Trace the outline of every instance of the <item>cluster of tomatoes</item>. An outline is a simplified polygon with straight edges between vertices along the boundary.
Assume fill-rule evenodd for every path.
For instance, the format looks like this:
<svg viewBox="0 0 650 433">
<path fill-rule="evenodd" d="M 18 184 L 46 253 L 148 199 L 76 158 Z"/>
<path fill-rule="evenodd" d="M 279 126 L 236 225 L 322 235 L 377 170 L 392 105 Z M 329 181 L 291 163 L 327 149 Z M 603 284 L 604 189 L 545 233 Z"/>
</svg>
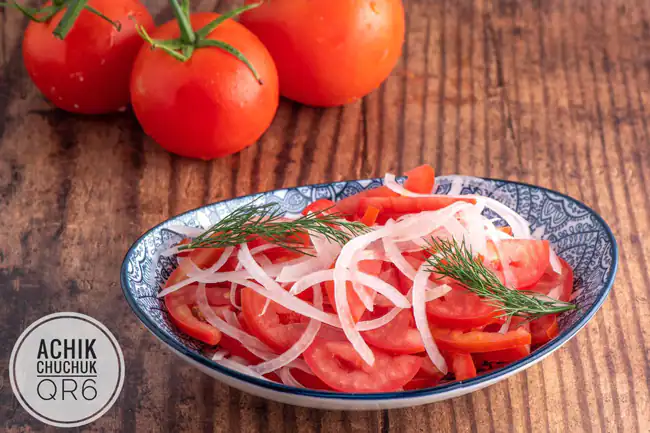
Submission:
<svg viewBox="0 0 650 433">
<path fill-rule="evenodd" d="M 177 18 L 156 28 L 152 17 L 140 0 L 88 0 L 81 2 L 54 0 L 39 10 L 28 11 L 22 6 L 14 5 L 32 18 L 24 37 L 23 52 L 26 69 L 39 90 L 57 107 L 74 113 L 99 114 L 123 110 L 130 104 L 145 132 L 166 149 L 182 156 L 210 159 L 234 153 L 254 143 L 270 125 L 278 108 L 280 95 L 307 105 L 327 107 L 349 103 L 368 94 L 387 78 L 401 54 L 404 35 L 404 12 L 401 0 L 275 0 L 271 1 L 247 0 L 244 7 L 221 18 L 242 14 L 239 22 L 227 18 L 213 26 L 219 15 L 215 13 L 189 13 L 189 0 L 169 0 Z M 56 31 L 74 7 L 80 11 L 68 25 L 65 37 Z"/>
</svg>

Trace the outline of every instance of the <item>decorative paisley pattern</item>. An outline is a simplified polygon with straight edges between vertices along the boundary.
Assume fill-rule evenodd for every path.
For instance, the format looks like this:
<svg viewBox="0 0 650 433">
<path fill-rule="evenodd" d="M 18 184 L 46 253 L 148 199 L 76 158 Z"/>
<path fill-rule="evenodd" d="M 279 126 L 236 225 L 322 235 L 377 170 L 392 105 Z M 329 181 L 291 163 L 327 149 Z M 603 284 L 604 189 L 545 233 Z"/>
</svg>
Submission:
<svg viewBox="0 0 650 433">
<path fill-rule="evenodd" d="M 436 194 L 477 194 L 491 197 L 512 208 L 528 220 L 536 237 L 549 240 L 556 252 L 574 268 L 574 289 L 579 290 L 576 302 L 579 308 L 575 311 L 562 315 L 560 319 L 561 330 L 566 331 L 592 310 L 607 295 L 617 262 L 615 241 L 610 230 L 600 217 L 580 202 L 558 193 L 528 185 L 511 182 L 459 176 L 437 177 Z M 278 202 L 284 211 L 293 214 L 299 213 L 312 201 L 323 198 L 339 200 L 364 190 L 382 185 L 382 179 L 372 179 L 316 185 L 272 191 L 213 204 L 175 217 L 152 229 L 136 242 L 125 258 L 122 270 L 123 290 L 128 301 L 147 326 L 157 328 L 156 332 L 180 343 L 192 351 L 202 353 L 206 348 L 178 332 L 168 321 L 164 305 L 156 296 L 160 286 L 168 277 L 177 264 L 176 260 L 156 255 L 182 238 L 169 230 L 170 226 L 182 225 L 205 228 L 227 215 L 233 210 L 254 200 L 258 203 Z M 155 264 L 151 262 L 153 257 L 158 257 Z"/>
</svg>

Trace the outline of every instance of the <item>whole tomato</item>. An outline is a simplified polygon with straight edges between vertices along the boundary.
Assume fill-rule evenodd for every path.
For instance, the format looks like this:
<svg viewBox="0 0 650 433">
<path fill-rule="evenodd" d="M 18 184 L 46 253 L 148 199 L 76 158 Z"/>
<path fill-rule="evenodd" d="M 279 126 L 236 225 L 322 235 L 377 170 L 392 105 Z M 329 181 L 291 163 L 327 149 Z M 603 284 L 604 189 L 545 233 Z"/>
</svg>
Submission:
<svg viewBox="0 0 650 433">
<path fill-rule="evenodd" d="M 23 48 L 24 62 L 28 73 L 39 90 L 56 106 L 67 111 L 86 114 L 102 114 L 122 110 L 129 104 L 129 83 L 132 65 L 143 42 L 135 28 L 136 22 L 146 28 L 153 28 L 153 19 L 145 7 L 138 0 L 90 0 L 87 4 L 121 26 L 120 31 L 114 25 L 88 10 L 83 10 L 63 40 L 52 35 L 67 9 L 62 9 L 44 23 L 33 21 L 29 24 L 24 35 Z M 46 7 L 53 3 L 47 2 Z"/>
<path fill-rule="evenodd" d="M 376 88 L 387 78 L 401 55 L 405 29 L 405 20 L 402 0 L 273 0 L 243 14 L 240 22 L 258 36 L 270 51 L 277 65 L 280 82 L 280 91 L 283 96 L 302 103 L 315 106 L 335 106 L 348 103 L 364 96 Z M 246 0 L 247 5 L 258 0 Z"/>
<path fill-rule="evenodd" d="M 261 81 L 256 79 L 250 68 L 234 55 L 218 47 L 204 47 L 195 49 L 189 60 L 182 62 L 163 50 L 144 46 L 135 61 L 131 83 L 131 93 L 133 109 L 145 132 L 168 151 L 184 156 L 207 160 L 232 154 L 254 143 L 269 126 L 278 108 L 279 97 L 277 72 L 271 55 L 258 38 L 239 23 L 228 19 L 211 32 L 205 39 L 224 42 L 238 50 L 253 65 Z M 154 30 L 150 37 L 157 40 L 169 40 L 179 38 L 181 33 L 177 21 L 173 20 Z M 200 13 L 190 16 L 193 30 L 200 29 L 220 16 L 214 13 Z"/>
</svg>

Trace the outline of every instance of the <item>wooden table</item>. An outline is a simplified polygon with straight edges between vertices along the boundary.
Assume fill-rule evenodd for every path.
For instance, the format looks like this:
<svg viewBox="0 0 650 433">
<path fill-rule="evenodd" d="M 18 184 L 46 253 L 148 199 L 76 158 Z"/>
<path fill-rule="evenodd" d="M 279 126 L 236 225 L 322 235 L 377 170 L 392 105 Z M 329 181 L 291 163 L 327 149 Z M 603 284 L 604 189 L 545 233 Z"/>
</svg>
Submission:
<svg viewBox="0 0 650 433">
<path fill-rule="evenodd" d="M 99 319 L 117 335 L 125 354 L 128 374 L 123 392 L 112 411 L 83 430 L 97 432 L 334 432 L 650 432 L 650 319 L 648 262 L 650 251 L 650 202 L 648 198 L 650 153 L 650 5 L 641 0 L 586 1 L 582 0 L 409 0 L 405 54 L 388 82 L 363 100 L 342 108 L 311 109 L 283 100 L 275 122 L 259 143 L 232 157 L 207 163 L 171 156 L 146 137 L 130 113 L 92 118 L 71 115 L 51 109 L 31 84 L 22 65 L 20 38 L 26 21 L 13 12 L 0 12 L 0 286 L 3 299 L 0 308 L 0 425 L 11 431 L 54 431 L 30 418 L 14 399 L 5 373 L 13 342 L 28 324 L 49 312 L 78 311 Z M 446 402 L 405 410 L 357 413 L 329 412 L 285 406 L 246 395 L 218 383 L 179 362 L 146 331 L 124 301 L 117 277 L 126 248 L 146 229 L 171 216 L 209 202 L 280 187 L 400 172 L 423 162 L 432 163 L 440 174 L 459 173 L 519 180 L 552 188 L 580 199 L 602 214 L 619 239 L 621 264 L 613 293 L 592 322 L 575 339 L 537 366 L 485 390 Z M 228 10 L 236 1 L 194 1 L 196 10 Z M 159 22 L 172 17 L 163 0 L 149 0 Z"/>
</svg>

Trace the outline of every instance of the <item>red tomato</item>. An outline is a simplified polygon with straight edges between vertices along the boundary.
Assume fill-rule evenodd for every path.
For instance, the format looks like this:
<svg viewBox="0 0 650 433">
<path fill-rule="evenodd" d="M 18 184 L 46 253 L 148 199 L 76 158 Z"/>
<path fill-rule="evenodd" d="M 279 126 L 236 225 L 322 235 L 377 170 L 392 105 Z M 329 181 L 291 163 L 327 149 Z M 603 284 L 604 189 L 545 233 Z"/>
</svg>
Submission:
<svg viewBox="0 0 650 433">
<path fill-rule="evenodd" d="M 290 348 L 300 337 L 306 328 L 308 319 L 305 317 L 289 310 L 274 302 L 270 302 L 264 314 L 262 314 L 267 298 L 258 294 L 249 288 L 243 288 L 241 296 L 242 300 L 242 309 L 246 324 L 251 333 L 275 350 L 279 352 L 283 352 Z"/>
<path fill-rule="evenodd" d="M 227 350 L 231 356 L 237 356 L 244 359 L 252 364 L 257 364 L 264 361 L 249 351 L 238 341 L 226 335 L 223 335 L 219 345 L 221 348 Z"/>
<path fill-rule="evenodd" d="M 534 346 L 545 344 L 554 338 L 559 334 L 559 326 L 557 320 L 557 315 L 551 314 L 532 321 L 530 322 L 530 326 L 532 342 Z"/>
<path fill-rule="evenodd" d="M 241 24 L 229 19 L 217 27 L 206 39 L 227 42 L 240 51 L 256 69 L 263 83 L 258 82 L 246 64 L 220 48 L 211 47 L 197 48 L 188 62 L 179 61 L 160 49 L 152 50 L 150 46 L 143 46 L 134 64 L 131 84 L 131 94 L 134 111 L 145 132 L 168 151 L 184 156 L 208 160 L 237 152 L 254 143 L 269 126 L 276 112 L 279 101 L 277 72 L 272 58 L 261 42 Z M 180 37 L 180 32 L 177 21 L 173 20 L 154 30 L 150 37 L 166 40 Z M 195 30 L 201 28 L 220 15 L 213 13 L 192 14 L 191 23 Z"/>
<path fill-rule="evenodd" d="M 491 352 L 476 353 L 472 355 L 477 365 L 484 363 L 507 363 L 516 361 L 525 357 L 531 353 L 531 349 L 530 345 L 523 345 L 512 348 Z"/>
<path fill-rule="evenodd" d="M 421 377 L 417 374 L 413 379 L 403 386 L 403 390 L 413 390 L 431 388 L 437 386 L 440 382 L 442 378 L 434 377 Z"/>
<path fill-rule="evenodd" d="M 364 339 L 368 344 L 390 353 L 401 354 L 412 354 L 422 352 L 425 350 L 420 334 L 415 326 L 413 316 L 411 310 L 403 310 L 389 323 L 379 328 L 369 331 L 365 331 L 361 333 Z"/>
<path fill-rule="evenodd" d="M 242 15 L 241 22 L 259 37 L 268 48 L 277 64 L 282 96 L 308 105 L 321 106 L 334 106 L 349 103 L 364 96 L 379 86 L 388 76 L 400 57 L 404 38 L 405 22 L 402 0 L 334 0 L 324 1 L 302 0 L 274 0 Z M 246 4 L 254 3 L 258 0 L 246 0 Z"/>
<path fill-rule="evenodd" d="M 544 274 L 549 265 L 549 259 L 550 247 L 548 241 L 542 240 L 505 239 L 500 242 L 499 251 L 501 255 L 501 262 L 507 263 L 512 274 L 516 288 L 520 288 L 530 286 L 536 283 Z M 492 250 L 487 260 L 489 265 L 499 272 L 502 268 L 501 264 L 496 258 L 496 251 L 494 251 L 494 246 L 491 242 L 489 246 Z"/>
<path fill-rule="evenodd" d="M 476 377 L 477 374 L 475 365 L 471 355 L 468 353 L 454 352 L 449 354 L 449 358 L 451 359 L 451 369 L 455 376 L 456 380 L 466 380 L 471 378 Z"/>
<path fill-rule="evenodd" d="M 45 23 L 30 22 L 25 33 L 23 43 L 23 56 L 26 69 L 32 80 L 45 97 L 58 107 L 69 112 L 88 114 L 102 114 L 125 109 L 129 103 L 129 81 L 134 60 L 143 42 L 136 31 L 134 21 L 148 29 L 153 28 L 153 19 L 143 4 L 137 0 L 90 0 L 87 4 L 121 25 L 121 31 L 117 30 L 114 25 L 87 10 L 83 10 L 63 41 L 52 34 L 67 9 L 63 9 Z M 47 2 L 45 6 L 51 6 L 52 2 Z"/>
<path fill-rule="evenodd" d="M 426 164 L 410 170 L 406 174 L 407 178 L 404 184 L 405 189 L 416 193 L 425 194 L 431 194 L 435 183 L 435 171 L 430 165 Z"/>
<path fill-rule="evenodd" d="M 384 262 L 382 266 L 382 271 L 379 275 L 379 277 L 389 284 L 398 289 L 402 294 L 406 295 L 412 286 L 412 282 L 404 276 L 402 276 L 398 269 L 390 262 Z M 375 308 L 379 307 L 382 308 L 390 308 L 394 307 L 394 304 L 384 296 L 378 293 L 375 298 Z"/>
<path fill-rule="evenodd" d="M 485 302 L 478 296 L 462 288 L 455 288 L 443 297 L 427 303 L 426 308 L 429 323 L 435 326 L 466 330 L 486 325 L 490 323 L 498 322 L 503 323 L 504 319 L 498 317 L 501 313 L 496 309 Z"/>
<path fill-rule="evenodd" d="M 313 202 L 306 206 L 304 210 L 302 211 L 302 215 L 306 215 L 311 212 L 315 213 L 324 211 L 329 209 L 331 213 L 335 213 L 339 211 L 336 208 L 336 204 L 332 201 L 328 199 L 320 199 Z"/>
<path fill-rule="evenodd" d="M 383 392 L 395 391 L 401 388 L 413 378 L 420 368 L 422 361 L 420 357 L 405 355 L 393 356 L 374 350 L 375 362 L 373 366 L 366 365 L 348 341 L 335 341 L 317 340 L 304 352 L 304 359 L 316 375 L 329 386 L 337 391 L 362 393 Z"/>
<path fill-rule="evenodd" d="M 355 291 L 351 282 L 347 282 L 347 298 L 351 313 L 354 320 L 356 323 L 361 317 L 366 309 L 366 308 Z M 381 271 L 382 262 L 377 260 L 366 260 L 359 262 L 359 271 L 375 276 L 379 275 Z M 324 286 L 330 303 L 336 312 L 334 281 L 325 281 Z"/>
<path fill-rule="evenodd" d="M 326 384 L 320 379 L 316 376 L 295 368 L 290 370 L 294 378 L 304 386 L 309 389 L 321 390 L 330 391 L 334 390 Z"/>
<path fill-rule="evenodd" d="M 193 314 L 192 309 L 182 294 L 175 297 L 176 293 L 172 293 L 164 298 L 165 302 L 171 321 L 184 333 L 209 345 L 215 345 L 219 343 L 222 337 L 221 332 L 209 324 L 200 320 Z"/>
<path fill-rule="evenodd" d="M 559 275 L 550 269 L 543 275 L 539 281 L 532 286 L 524 288 L 527 290 L 548 295 L 552 291 L 556 293 L 558 292 L 557 288 L 559 288 L 559 299 L 565 302 L 569 301 L 573 288 L 573 271 L 567 262 L 560 258 L 560 262 L 562 265 L 562 271 Z"/>
<path fill-rule="evenodd" d="M 382 186 L 377 188 L 365 190 L 336 202 L 337 208 L 344 214 L 353 216 L 357 215 L 359 207 L 359 203 L 362 198 L 381 197 L 398 197 L 399 194 L 391 190 L 386 186 Z"/>
<path fill-rule="evenodd" d="M 442 350 L 455 351 L 473 353 L 489 352 L 507 349 L 531 343 L 531 335 L 527 330 L 520 328 L 508 332 L 503 334 L 492 332 L 472 331 L 464 333 L 462 331 L 431 327 L 432 334 L 438 346 Z"/>
</svg>

